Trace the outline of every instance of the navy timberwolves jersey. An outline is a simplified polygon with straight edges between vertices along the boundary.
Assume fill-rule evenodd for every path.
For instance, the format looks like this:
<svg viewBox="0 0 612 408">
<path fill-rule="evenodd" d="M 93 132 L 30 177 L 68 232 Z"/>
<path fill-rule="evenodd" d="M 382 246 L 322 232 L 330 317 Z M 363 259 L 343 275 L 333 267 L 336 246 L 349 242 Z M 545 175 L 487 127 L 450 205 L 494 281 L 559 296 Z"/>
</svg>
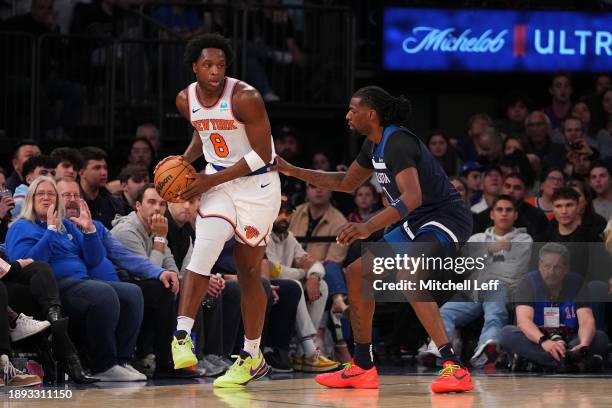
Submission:
<svg viewBox="0 0 612 408">
<path fill-rule="evenodd" d="M 407 220 L 410 225 L 416 227 L 434 219 L 448 204 L 463 204 L 460 195 L 448 179 L 442 167 L 416 135 L 401 127 L 392 125 L 385 128 L 381 142 L 377 145 L 366 139 L 356 160 L 361 166 L 373 169 L 384 193 L 391 202 L 399 198 L 400 193 L 395 180 L 396 175 L 404 169 L 412 167 L 417 169 L 422 196 L 422 206 L 409 213 Z"/>
</svg>

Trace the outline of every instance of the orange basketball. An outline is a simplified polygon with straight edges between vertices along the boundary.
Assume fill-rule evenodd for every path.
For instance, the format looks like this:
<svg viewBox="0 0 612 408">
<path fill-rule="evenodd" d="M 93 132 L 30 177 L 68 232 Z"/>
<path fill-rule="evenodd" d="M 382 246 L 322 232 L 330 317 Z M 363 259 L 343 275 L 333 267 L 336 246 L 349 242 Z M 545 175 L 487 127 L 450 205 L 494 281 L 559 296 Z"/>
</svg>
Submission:
<svg viewBox="0 0 612 408">
<path fill-rule="evenodd" d="M 170 156 L 160 162 L 156 168 L 154 174 L 154 184 L 157 191 L 163 199 L 169 202 L 182 202 L 177 197 L 178 193 L 184 190 L 190 184 L 190 180 L 186 179 L 188 175 L 192 175 L 196 173 L 194 167 L 181 156 Z"/>
</svg>

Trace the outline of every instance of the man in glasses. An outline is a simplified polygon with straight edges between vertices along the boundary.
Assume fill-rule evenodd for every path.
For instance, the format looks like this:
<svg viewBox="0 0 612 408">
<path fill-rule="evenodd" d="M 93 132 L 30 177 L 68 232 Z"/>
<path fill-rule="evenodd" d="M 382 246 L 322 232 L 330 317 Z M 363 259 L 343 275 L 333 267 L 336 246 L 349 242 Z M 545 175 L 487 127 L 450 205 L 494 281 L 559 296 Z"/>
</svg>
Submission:
<svg viewBox="0 0 612 408">
<path fill-rule="evenodd" d="M 40 155 L 31 157 L 24 162 L 22 169 L 22 174 L 25 182 L 17 187 L 13 196 L 15 207 L 10 211 L 14 218 L 19 215 L 23 201 L 28 191 L 30 185 L 34 180 L 40 176 L 49 176 L 53 178 L 55 177 L 55 173 L 56 161 L 47 155 Z"/>
</svg>

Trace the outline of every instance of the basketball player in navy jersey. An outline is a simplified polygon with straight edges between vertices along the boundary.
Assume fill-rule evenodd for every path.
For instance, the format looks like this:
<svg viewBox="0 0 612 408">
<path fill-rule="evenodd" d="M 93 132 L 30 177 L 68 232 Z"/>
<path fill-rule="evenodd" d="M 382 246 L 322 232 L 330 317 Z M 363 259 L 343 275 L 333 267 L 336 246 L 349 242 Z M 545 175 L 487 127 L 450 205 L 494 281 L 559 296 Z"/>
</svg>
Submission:
<svg viewBox="0 0 612 408">
<path fill-rule="evenodd" d="M 365 239 L 374 232 L 394 224 L 400 225 L 386 234 L 382 240 L 389 243 L 405 242 L 432 243 L 431 247 L 440 247 L 444 244 L 457 246 L 468 239 L 472 231 L 472 215 L 438 163 L 418 137 L 401 126 L 410 115 L 410 103 L 403 97 L 395 98 L 382 88 L 369 86 L 357 91 L 352 97 L 346 119 L 351 130 L 358 134 L 367 136 L 357 157 L 346 172 L 328 172 L 311 170 L 295 167 L 277 156 L 277 167 L 280 172 L 320 187 L 337 191 L 354 192 L 374 171 L 391 205 L 365 223 L 347 223 L 337 237 L 338 243 L 347 245 L 359 239 Z M 362 262 L 359 258 L 347 268 L 347 281 L 351 309 L 350 316 L 355 342 L 354 360 L 343 371 L 318 375 L 315 379 L 321 385 L 336 388 L 378 388 L 378 375 L 372 360 L 371 347 L 372 320 L 375 306 L 374 300 L 364 299 L 361 292 Z M 469 372 L 463 366 L 453 350 L 442 322 L 437 304 L 432 302 L 410 302 L 421 322 L 437 346 L 444 362 L 440 376 L 432 384 L 432 392 L 459 392 L 473 390 Z M 416 253 L 407 255 L 421 256 L 421 250 L 411 249 Z"/>
</svg>

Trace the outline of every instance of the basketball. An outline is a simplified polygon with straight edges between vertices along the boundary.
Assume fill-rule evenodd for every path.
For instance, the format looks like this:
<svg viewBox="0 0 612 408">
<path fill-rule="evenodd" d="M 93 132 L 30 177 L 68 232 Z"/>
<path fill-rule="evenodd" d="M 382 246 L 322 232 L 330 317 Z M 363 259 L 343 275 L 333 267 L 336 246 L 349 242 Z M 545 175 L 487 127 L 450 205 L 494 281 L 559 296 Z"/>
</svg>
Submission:
<svg viewBox="0 0 612 408">
<path fill-rule="evenodd" d="M 164 200 L 170 202 L 182 202 L 178 198 L 178 193 L 184 190 L 190 184 L 190 180 L 186 176 L 196 174 L 194 167 L 181 156 L 170 156 L 160 162 L 154 172 L 154 184 L 157 191 Z"/>
</svg>

